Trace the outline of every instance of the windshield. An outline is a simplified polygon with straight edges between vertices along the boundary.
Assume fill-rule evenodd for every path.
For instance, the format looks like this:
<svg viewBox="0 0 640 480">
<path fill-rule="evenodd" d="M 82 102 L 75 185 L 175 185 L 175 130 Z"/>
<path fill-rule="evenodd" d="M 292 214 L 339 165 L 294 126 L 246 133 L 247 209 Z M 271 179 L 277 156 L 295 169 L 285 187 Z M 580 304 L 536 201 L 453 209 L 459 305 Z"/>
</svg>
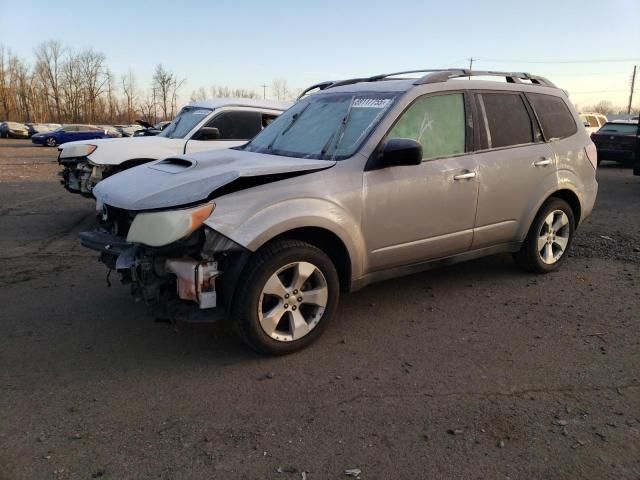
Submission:
<svg viewBox="0 0 640 480">
<path fill-rule="evenodd" d="M 635 134 L 638 130 L 638 125 L 633 123 L 626 124 L 612 123 L 606 123 L 599 131 L 599 133 L 607 133 L 605 132 L 624 134 Z"/>
<path fill-rule="evenodd" d="M 187 106 L 182 109 L 175 118 L 158 136 L 176 139 L 182 139 L 198 124 L 214 110 L 199 107 Z"/>
<path fill-rule="evenodd" d="M 344 94 L 344 93 L 312 95 L 300 101 L 280 116 L 243 148 L 254 152 L 313 159 L 332 159 L 341 160 L 352 156 L 387 111 L 399 94 L 357 92 Z"/>
</svg>

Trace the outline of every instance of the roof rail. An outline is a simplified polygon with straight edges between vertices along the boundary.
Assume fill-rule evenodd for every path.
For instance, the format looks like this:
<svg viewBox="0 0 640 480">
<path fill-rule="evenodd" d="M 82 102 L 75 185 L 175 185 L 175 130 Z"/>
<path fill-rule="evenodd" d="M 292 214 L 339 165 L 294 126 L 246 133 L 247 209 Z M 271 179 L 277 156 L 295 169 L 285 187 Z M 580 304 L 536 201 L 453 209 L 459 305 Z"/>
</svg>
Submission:
<svg viewBox="0 0 640 480">
<path fill-rule="evenodd" d="M 313 85 L 307 88 L 300 93 L 296 100 L 299 100 L 308 94 L 313 90 L 316 89 L 320 90 L 320 91 L 325 89 L 332 85 L 336 81 L 325 81 Z"/>
<path fill-rule="evenodd" d="M 426 75 L 414 81 L 414 85 L 420 85 L 444 82 L 454 78 L 478 76 L 493 76 L 504 77 L 508 83 L 526 83 L 521 80 L 526 80 L 533 84 L 550 87 L 557 88 L 551 81 L 543 77 L 524 72 L 481 71 L 479 70 L 457 69 L 440 70 Z"/>
<path fill-rule="evenodd" d="M 343 80 L 339 81 L 335 81 L 325 88 L 332 88 L 340 86 L 349 85 L 362 82 L 374 82 L 388 79 L 390 77 L 406 74 L 434 72 L 438 72 L 441 70 L 435 69 L 420 69 L 418 70 L 412 70 L 396 72 L 385 74 L 380 74 L 368 77 L 361 77 Z"/>
<path fill-rule="evenodd" d="M 414 81 L 414 85 L 421 85 L 445 82 L 451 79 L 457 78 L 477 76 L 491 76 L 504 77 L 508 83 L 514 83 L 523 84 L 525 80 L 535 85 L 557 88 L 554 83 L 543 77 L 529 74 L 531 73 L 519 72 L 483 71 L 459 68 L 460 69 L 423 69 L 402 71 L 385 74 L 380 74 L 368 77 L 361 77 L 336 81 L 327 81 L 318 83 L 311 86 L 306 89 L 298 96 L 297 100 L 299 100 L 310 92 L 316 88 L 321 90 L 363 82 L 373 82 L 386 80 L 399 75 L 421 73 L 425 74 Z"/>
</svg>

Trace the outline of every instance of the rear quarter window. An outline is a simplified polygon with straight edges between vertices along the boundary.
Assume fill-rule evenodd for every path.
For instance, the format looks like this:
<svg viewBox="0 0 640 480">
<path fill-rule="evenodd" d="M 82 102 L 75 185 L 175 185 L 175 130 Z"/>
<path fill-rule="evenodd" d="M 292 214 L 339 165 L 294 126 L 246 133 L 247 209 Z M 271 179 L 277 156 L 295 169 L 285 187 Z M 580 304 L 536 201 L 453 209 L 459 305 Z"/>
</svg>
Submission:
<svg viewBox="0 0 640 480">
<path fill-rule="evenodd" d="M 501 93 L 492 93 L 482 92 L 481 97 L 484 107 L 489 135 L 489 143 L 491 148 L 499 148 L 525 144 L 534 142 L 535 134 L 533 123 L 522 98 L 519 94 Z"/>
<path fill-rule="evenodd" d="M 571 136 L 577 132 L 577 125 L 571 112 L 562 98 L 550 95 L 534 93 L 526 93 L 527 97 L 535 110 L 539 120 L 544 134 L 547 140 L 556 139 L 562 139 Z"/>
</svg>

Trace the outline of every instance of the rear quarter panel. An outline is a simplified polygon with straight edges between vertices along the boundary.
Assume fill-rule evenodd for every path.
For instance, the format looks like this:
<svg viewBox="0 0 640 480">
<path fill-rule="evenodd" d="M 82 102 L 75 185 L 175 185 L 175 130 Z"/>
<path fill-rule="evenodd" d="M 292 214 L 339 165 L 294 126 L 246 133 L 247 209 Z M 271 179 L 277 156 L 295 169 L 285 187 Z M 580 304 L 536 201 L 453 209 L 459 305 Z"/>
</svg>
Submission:
<svg viewBox="0 0 640 480">
<path fill-rule="evenodd" d="M 585 149 L 591 140 L 584 129 L 578 128 L 577 133 L 568 138 L 549 142 L 556 155 L 557 163 L 558 186 L 559 190 L 570 190 L 576 194 L 580 202 L 581 213 L 579 224 L 591 214 L 596 199 L 598 186 L 596 179 L 596 169 L 587 156 Z"/>
</svg>

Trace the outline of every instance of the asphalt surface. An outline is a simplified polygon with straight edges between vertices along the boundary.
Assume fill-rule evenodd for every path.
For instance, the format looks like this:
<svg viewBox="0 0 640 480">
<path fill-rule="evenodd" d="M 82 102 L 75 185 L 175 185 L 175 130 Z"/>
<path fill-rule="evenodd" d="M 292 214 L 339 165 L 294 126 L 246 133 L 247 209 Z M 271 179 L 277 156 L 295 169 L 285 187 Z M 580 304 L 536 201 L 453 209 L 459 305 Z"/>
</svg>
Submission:
<svg viewBox="0 0 640 480">
<path fill-rule="evenodd" d="M 543 276 L 521 273 L 506 254 L 382 283 L 342 298 L 336 320 L 313 347 L 284 358 L 261 357 L 244 347 L 221 325 L 186 325 L 177 330 L 168 324 L 155 323 L 118 283 L 107 289 L 104 267 L 77 242 L 77 233 L 93 224 L 93 201 L 69 194 L 58 184 L 54 150 L 4 138 L 0 143 L 0 479 L 178 478 L 345 479 L 345 469 L 360 469 L 360 479 L 640 479 L 640 177 L 605 161 L 599 170 L 600 193 L 593 217 L 579 230 L 571 257 L 559 272 Z"/>
</svg>

